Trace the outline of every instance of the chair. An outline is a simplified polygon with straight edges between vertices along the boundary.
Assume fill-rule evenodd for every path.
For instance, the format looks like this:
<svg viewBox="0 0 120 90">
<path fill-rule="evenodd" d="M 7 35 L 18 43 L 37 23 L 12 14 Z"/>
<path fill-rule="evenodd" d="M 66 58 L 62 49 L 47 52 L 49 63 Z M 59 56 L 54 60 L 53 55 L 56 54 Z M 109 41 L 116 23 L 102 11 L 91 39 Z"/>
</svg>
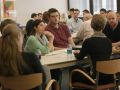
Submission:
<svg viewBox="0 0 120 90">
<path fill-rule="evenodd" d="M 115 81 L 113 83 L 109 83 L 104 85 L 98 85 L 99 77 L 99 72 L 106 74 L 111 74 L 116 75 L 116 73 L 120 72 L 120 59 L 116 59 L 114 60 L 110 60 L 102 61 L 98 61 L 96 62 L 96 66 L 97 76 L 96 81 L 83 71 L 80 69 L 74 69 L 71 73 L 70 87 L 77 89 L 81 89 L 82 87 L 82 89 L 95 90 L 105 90 L 110 89 L 115 87 L 116 89 L 117 84 L 116 83 L 116 78 L 114 79 Z M 77 71 L 77 74 L 81 75 L 87 79 L 85 80 L 89 80 L 87 81 L 91 82 L 91 84 L 87 84 L 82 82 L 75 81 L 77 82 L 72 82 L 72 80 L 74 77 L 73 76 Z"/>
<path fill-rule="evenodd" d="M 114 82 L 109 84 L 108 87 L 109 88 L 116 87 L 117 86 L 116 79 L 116 74 L 120 72 L 120 59 L 115 59 L 113 60 L 99 61 L 96 62 L 96 69 L 97 73 L 96 84 L 96 89 L 100 89 L 99 84 L 98 86 L 99 78 L 99 72 L 106 74 L 113 74 L 114 76 Z M 105 88 L 105 87 L 104 86 L 104 88 Z M 118 90 L 118 87 L 117 88 Z"/>
<path fill-rule="evenodd" d="M 72 70 L 70 78 L 70 88 L 75 89 L 83 89 L 94 90 L 94 86 L 96 82 L 94 81 L 96 80 L 94 80 L 86 73 L 82 70 L 80 69 L 75 69 L 73 70 Z M 73 80 L 76 75 L 78 75 L 80 78 L 80 76 L 85 78 L 87 82 L 88 81 L 90 81 L 88 82 L 92 84 L 90 85 L 82 82 L 76 81 L 73 82 Z"/>
<path fill-rule="evenodd" d="M 34 88 L 42 84 L 42 73 L 37 73 L 33 74 L 25 75 L 12 76 L 8 77 L 2 76 L 0 76 L 0 83 L 3 88 L 4 89 L 19 90 L 26 90 Z"/>
<path fill-rule="evenodd" d="M 59 86 L 56 80 L 54 79 L 53 79 L 49 81 L 45 88 L 45 90 L 60 90 Z"/>
</svg>

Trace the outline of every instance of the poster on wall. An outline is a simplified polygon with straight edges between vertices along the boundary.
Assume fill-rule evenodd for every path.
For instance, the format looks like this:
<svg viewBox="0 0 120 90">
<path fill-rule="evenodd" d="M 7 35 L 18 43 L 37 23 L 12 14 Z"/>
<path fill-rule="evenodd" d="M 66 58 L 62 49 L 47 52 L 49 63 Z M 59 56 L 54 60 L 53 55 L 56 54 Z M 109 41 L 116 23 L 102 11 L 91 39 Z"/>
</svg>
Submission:
<svg viewBox="0 0 120 90">
<path fill-rule="evenodd" d="M 15 18 L 16 12 L 14 8 L 14 4 L 15 0 L 3 0 L 3 18 Z"/>
<path fill-rule="evenodd" d="M 0 1 L 0 23 L 1 21 L 1 0 Z"/>
</svg>

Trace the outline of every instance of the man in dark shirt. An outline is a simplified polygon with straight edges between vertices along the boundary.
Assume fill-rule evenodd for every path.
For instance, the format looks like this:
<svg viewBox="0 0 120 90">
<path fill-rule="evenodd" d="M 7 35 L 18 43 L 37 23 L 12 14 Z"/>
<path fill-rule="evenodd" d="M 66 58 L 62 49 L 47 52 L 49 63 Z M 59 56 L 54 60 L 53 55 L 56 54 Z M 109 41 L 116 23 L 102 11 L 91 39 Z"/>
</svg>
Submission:
<svg viewBox="0 0 120 90">
<path fill-rule="evenodd" d="M 107 13 L 106 9 L 102 8 L 100 10 L 100 14 L 105 17 L 106 17 Z"/>
<path fill-rule="evenodd" d="M 31 15 L 31 19 L 27 21 L 26 28 L 26 32 L 28 37 L 30 35 L 33 28 L 33 24 L 34 20 L 35 20 L 39 17 L 38 16 L 36 13 L 32 13 Z"/>
<path fill-rule="evenodd" d="M 111 13 L 110 11 L 107 15 L 107 23 L 103 31 L 103 32 L 112 42 L 112 44 L 113 46 L 120 45 L 120 23 L 117 19 L 116 13 L 111 11 Z"/>
<path fill-rule="evenodd" d="M 72 18 L 72 16 L 74 12 L 74 8 L 71 8 L 69 11 L 68 19 Z"/>
</svg>

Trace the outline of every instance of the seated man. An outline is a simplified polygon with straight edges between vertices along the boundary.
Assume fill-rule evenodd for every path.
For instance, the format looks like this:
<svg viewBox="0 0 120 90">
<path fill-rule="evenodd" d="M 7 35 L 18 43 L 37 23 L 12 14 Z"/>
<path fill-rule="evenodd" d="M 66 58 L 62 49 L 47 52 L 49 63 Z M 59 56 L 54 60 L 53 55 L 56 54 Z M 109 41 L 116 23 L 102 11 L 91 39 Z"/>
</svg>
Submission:
<svg viewBox="0 0 120 90">
<path fill-rule="evenodd" d="M 78 32 L 80 26 L 82 22 L 82 20 L 78 17 L 80 13 L 81 12 L 77 9 L 74 9 L 73 15 L 72 18 L 70 18 L 67 22 L 67 24 L 71 32 L 71 33 L 75 33 Z"/>
<path fill-rule="evenodd" d="M 105 27 L 103 31 L 104 34 L 112 41 L 112 45 L 115 46 L 119 46 L 120 44 L 120 23 L 117 19 L 116 13 L 111 11 L 111 13 L 110 11 L 107 15 L 107 22 Z"/>
<path fill-rule="evenodd" d="M 27 36 L 30 36 L 33 26 L 34 21 L 37 19 L 38 19 L 38 15 L 36 13 L 32 13 L 31 15 L 31 19 L 28 20 L 26 24 L 25 31 L 26 29 Z"/>
<path fill-rule="evenodd" d="M 67 48 L 69 45 L 70 43 L 73 47 L 74 46 L 74 42 L 73 41 L 68 27 L 66 26 L 68 25 L 60 24 L 59 25 L 60 17 L 60 13 L 58 12 L 59 11 L 54 8 L 52 8 L 48 10 L 49 18 L 49 22 L 47 26 L 46 27 L 46 31 L 47 31 L 51 32 L 54 36 L 54 39 L 53 44 L 55 48 L 55 50 L 62 49 L 63 48 Z"/>
<path fill-rule="evenodd" d="M 54 8 L 52 8 L 48 10 L 49 22 L 45 29 L 47 31 L 51 32 L 54 36 L 53 47 L 54 45 L 54 50 L 57 50 L 66 48 L 70 45 L 74 46 L 74 42 L 73 41 L 68 27 L 66 26 L 68 25 L 62 24 L 59 23 L 60 19 L 60 13 Z M 60 70 L 62 69 L 53 69 L 52 71 L 51 69 L 51 74 L 52 78 L 56 79 L 58 82 L 60 80 L 61 82 L 60 78 L 61 79 L 62 74 L 61 74 L 63 70 L 64 69 Z"/>
<path fill-rule="evenodd" d="M 78 31 L 76 36 L 74 40 L 75 44 L 80 44 L 78 45 L 82 44 L 83 41 L 88 38 L 92 36 L 94 33 L 93 29 L 91 27 L 91 18 L 93 17 L 89 18 L 89 20 L 83 22 L 80 27 L 79 31 Z"/>
</svg>

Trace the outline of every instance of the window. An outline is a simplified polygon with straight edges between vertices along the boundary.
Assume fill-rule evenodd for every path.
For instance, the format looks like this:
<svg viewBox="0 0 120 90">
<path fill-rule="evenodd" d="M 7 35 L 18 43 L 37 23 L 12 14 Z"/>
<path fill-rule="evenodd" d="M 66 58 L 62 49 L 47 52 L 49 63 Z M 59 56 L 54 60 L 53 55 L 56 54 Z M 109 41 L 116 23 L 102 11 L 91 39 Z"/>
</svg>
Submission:
<svg viewBox="0 0 120 90">
<path fill-rule="evenodd" d="M 81 13 L 84 9 L 86 9 L 90 10 L 89 7 L 89 0 L 69 0 L 70 4 L 70 8 L 76 8 L 80 10 Z M 82 16 L 82 13 L 79 14 Z"/>
<path fill-rule="evenodd" d="M 117 11 L 117 0 L 93 0 L 93 13 L 99 13 L 99 11 L 101 8 L 105 8 L 106 10 L 110 10 Z M 89 6 L 90 8 L 89 1 L 91 0 L 69 0 L 70 6 L 69 4 L 70 8 L 77 8 L 81 11 L 84 11 L 82 10 L 86 9 L 90 10 Z M 82 16 L 82 13 L 81 14 Z"/>
<path fill-rule="evenodd" d="M 16 10 L 14 8 L 14 4 L 15 0 L 0 0 L 0 19 L 11 18 L 11 19 L 15 19 L 16 15 Z"/>
<path fill-rule="evenodd" d="M 94 6 L 94 11 L 93 9 L 94 13 L 99 13 L 99 11 L 101 8 L 105 8 L 106 10 L 110 10 L 117 11 L 117 1 L 115 0 L 93 0 L 93 6 L 94 4 L 93 8 Z"/>
</svg>

